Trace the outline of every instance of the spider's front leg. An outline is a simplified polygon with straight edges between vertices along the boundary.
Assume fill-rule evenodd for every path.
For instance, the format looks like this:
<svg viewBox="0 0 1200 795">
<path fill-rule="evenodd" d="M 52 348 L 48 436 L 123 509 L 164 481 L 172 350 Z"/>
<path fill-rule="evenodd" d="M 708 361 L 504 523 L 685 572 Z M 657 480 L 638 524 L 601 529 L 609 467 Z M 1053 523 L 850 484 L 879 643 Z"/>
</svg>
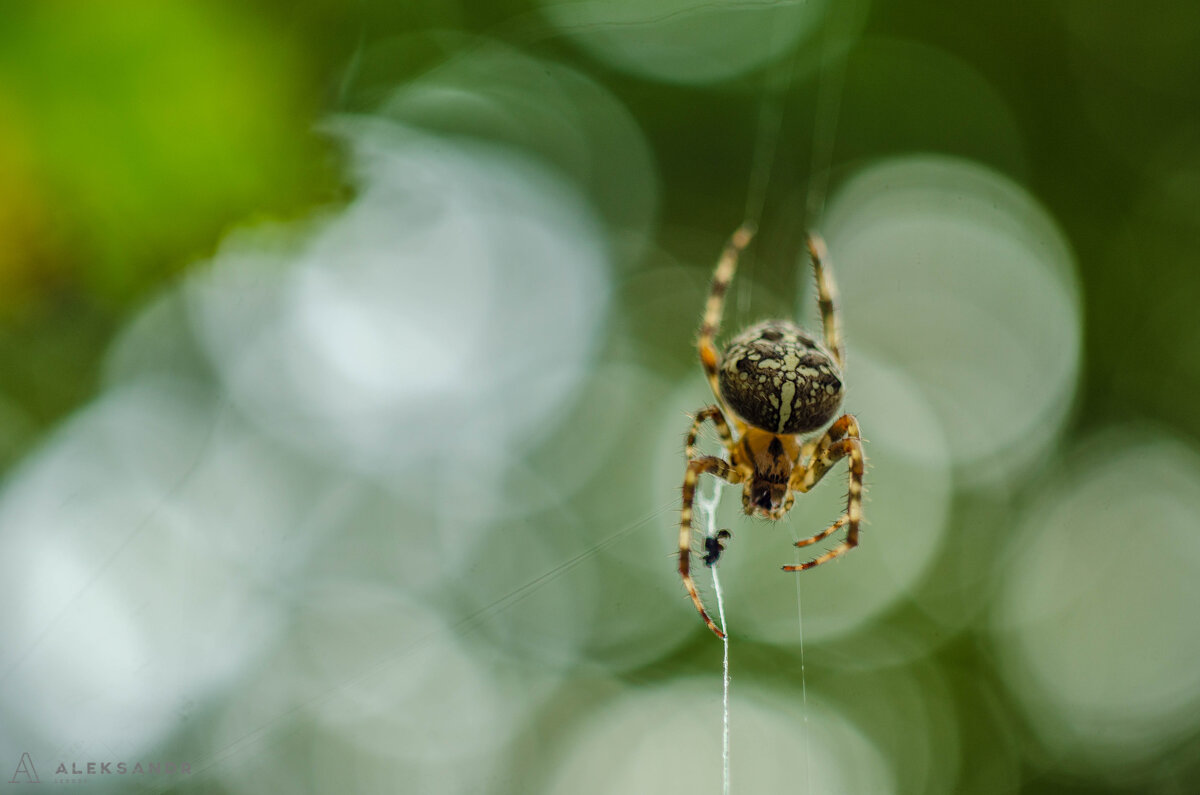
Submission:
<svg viewBox="0 0 1200 795">
<path fill-rule="evenodd" d="M 837 419 L 817 444 L 808 462 L 798 467 L 793 473 L 789 488 L 802 493 L 808 492 L 841 458 L 849 458 L 849 484 L 846 513 L 828 528 L 809 538 L 796 542 L 797 547 L 807 546 L 822 540 L 844 526 L 848 527 L 846 536 L 842 543 L 811 561 L 797 565 L 782 566 L 784 571 L 800 571 L 817 566 L 845 553 L 857 545 L 862 516 L 862 498 L 865 463 L 859 426 L 853 416 L 847 414 Z"/>
<path fill-rule="evenodd" d="M 682 489 L 682 505 L 680 521 L 679 552 L 679 572 L 689 595 L 701 617 L 712 632 L 723 638 L 724 634 L 716 625 L 707 613 L 700 598 L 690 571 L 691 563 L 692 514 L 697 480 L 702 473 L 708 472 L 731 483 L 740 483 L 743 479 L 742 474 L 734 467 L 722 459 L 711 456 L 690 459 L 687 463 Z"/>
<path fill-rule="evenodd" d="M 839 313 L 837 307 L 838 291 L 832 275 L 825 267 L 829 260 L 828 250 L 822 237 L 815 233 L 810 233 L 807 242 L 817 286 L 817 297 L 819 313 L 822 321 L 825 343 L 839 368 L 844 368 L 845 360 L 840 328 Z"/>
<path fill-rule="evenodd" d="M 720 329 L 724 307 L 725 296 L 736 272 L 738 260 L 742 252 L 749 244 L 755 233 L 754 224 L 746 223 L 733 234 L 723 250 L 713 275 L 702 324 L 697 341 L 699 356 L 713 394 L 720 402 L 721 396 L 718 381 L 719 356 L 713 341 Z M 739 431 L 744 428 L 739 424 Z"/>
</svg>

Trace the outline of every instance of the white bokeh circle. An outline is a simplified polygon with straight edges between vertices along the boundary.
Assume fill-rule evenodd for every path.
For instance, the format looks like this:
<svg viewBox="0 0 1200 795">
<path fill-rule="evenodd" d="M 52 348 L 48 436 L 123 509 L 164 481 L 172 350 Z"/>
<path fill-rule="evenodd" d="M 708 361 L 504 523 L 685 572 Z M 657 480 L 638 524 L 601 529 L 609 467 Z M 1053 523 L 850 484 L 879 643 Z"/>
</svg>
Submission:
<svg viewBox="0 0 1200 795">
<path fill-rule="evenodd" d="M 980 165 L 944 156 L 922 155 L 883 161 L 861 171 L 837 192 L 824 225 L 841 294 L 847 343 L 852 354 L 862 349 L 907 373 L 926 395 L 944 427 L 955 461 L 965 476 L 1004 477 L 1020 471 L 1053 444 L 1071 406 L 1079 371 L 1082 339 L 1081 307 L 1071 251 L 1052 219 L 1027 192 L 1002 175 Z"/>
<path fill-rule="evenodd" d="M 238 405 L 264 427 L 296 447 L 343 464 L 392 477 L 451 457 L 463 480 L 486 475 L 487 465 L 472 466 L 498 445 L 523 445 L 534 439 L 545 418 L 578 385 L 590 361 L 607 304 L 606 243 L 586 204 L 571 188 L 534 161 L 496 147 L 439 141 L 375 119 L 343 119 L 336 127 L 352 143 L 360 193 L 344 211 L 312 223 L 306 229 L 245 233 L 228 240 L 206 273 L 192 282 L 191 306 L 201 340 Z"/>
<path fill-rule="evenodd" d="M 505 761 L 503 751 L 538 703 L 538 694 L 551 692 L 555 678 L 519 671 L 498 663 L 428 605 L 408 598 L 386 583 L 330 578 L 314 582 L 299 598 L 296 620 L 288 639 L 255 675 L 245 677 L 217 721 L 211 755 L 201 760 L 202 769 L 234 792 L 282 791 L 299 782 L 322 789 L 378 790 L 382 781 L 402 782 L 404 791 L 478 792 Z"/>
<path fill-rule="evenodd" d="M 1194 663 L 1200 652 L 1200 634 L 1193 609 L 1200 601 L 1200 535 L 1196 531 L 1200 505 L 1200 458 L 1195 451 L 1151 429 L 1127 428 L 1107 431 L 1082 443 L 1070 456 L 1065 470 L 1045 483 L 1006 547 L 1002 585 L 994 603 L 992 630 L 1002 675 L 1046 747 L 1079 770 L 1118 769 L 1145 761 L 1200 728 L 1200 669 Z"/>
<path fill-rule="evenodd" d="M 33 729 L 32 736 L 97 752 L 104 748 L 131 755 L 163 740 L 195 703 L 224 687 L 281 635 L 283 605 L 272 595 L 274 578 L 287 576 L 302 567 L 319 527 L 303 518 L 323 497 L 279 451 L 228 416 L 193 383 L 148 379 L 111 391 L 63 426 L 9 481 L 0 499 L 0 598 L 15 608 L 0 615 L 0 634 L 7 640 L 0 658 L 0 701 L 6 714 L 23 717 Z"/>
<path fill-rule="evenodd" d="M 629 793 L 719 791 L 722 779 L 721 724 L 722 709 L 720 679 L 700 681 L 678 680 L 662 686 L 629 690 L 598 711 L 574 737 L 546 791 L 555 795 L 613 795 Z M 807 719 L 797 700 L 748 684 L 735 690 L 730 701 L 731 719 L 736 725 L 731 744 L 731 782 L 735 792 L 795 792 L 807 781 L 815 792 L 837 794 L 886 793 L 897 791 L 893 773 L 878 749 L 859 729 L 829 705 L 810 699 Z M 811 769 L 804 769 L 806 742 Z"/>
<path fill-rule="evenodd" d="M 647 78 L 673 83 L 700 84 L 730 79 L 777 59 L 818 28 L 828 8 L 825 0 L 806 2 L 750 3 L 724 3 L 705 0 L 607 0 L 603 2 L 571 0 L 541 0 L 542 12 L 555 29 L 601 60 L 621 70 Z"/>
</svg>

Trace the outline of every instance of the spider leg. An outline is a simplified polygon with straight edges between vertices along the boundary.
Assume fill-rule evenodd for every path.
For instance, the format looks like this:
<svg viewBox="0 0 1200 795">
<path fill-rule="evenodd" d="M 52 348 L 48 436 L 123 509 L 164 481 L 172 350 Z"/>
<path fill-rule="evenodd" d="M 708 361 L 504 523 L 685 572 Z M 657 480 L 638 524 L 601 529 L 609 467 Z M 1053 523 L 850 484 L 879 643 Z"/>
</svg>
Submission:
<svg viewBox="0 0 1200 795">
<path fill-rule="evenodd" d="M 704 317 L 697 342 L 700 358 L 713 393 L 720 403 L 721 399 L 718 382 L 718 353 L 713 341 L 719 331 L 723 314 L 725 295 L 736 271 L 739 256 L 752 239 L 755 230 L 752 224 L 746 223 L 735 232 L 727 243 L 720 257 L 712 279 L 709 296 L 706 304 Z"/>
<path fill-rule="evenodd" d="M 795 546 L 800 547 L 806 546 L 820 541 L 832 534 L 842 527 L 846 525 L 849 520 L 848 516 L 843 515 L 829 527 L 811 537 L 795 542 Z"/>
<path fill-rule="evenodd" d="M 844 368 L 844 354 L 840 328 L 840 321 L 837 308 L 838 291 L 831 273 L 824 268 L 825 264 L 829 262 L 828 250 L 823 239 L 817 233 L 810 233 L 807 240 L 817 286 L 818 306 L 822 321 L 825 343 L 838 367 Z"/>
<path fill-rule="evenodd" d="M 822 470 L 814 476 L 810 476 L 810 471 L 822 459 L 833 444 L 847 437 L 861 439 L 860 429 L 853 415 L 846 414 L 836 419 L 819 439 L 805 443 L 801 449 L 801 462 L 807 456 L 808 462 L 794 471 L 792 477 L 792 487 L 802 492 L 807 492 L 823 475 L 825 470 Z"/>
<path fill-rule="evenodd" d="M 708 456 L 688 460 L 682 488 L 682 505 L 680 523 L 679 550 L 679 571 L 686 589 L 701 617 L 709 628 L 719 637 L 724 637 L 724 633 L 719 629 L 707 613 L 700 598 L 690 571 L 691 563 L 691 552 L 692 516 L 696 485 L 700 474 L 708 472 L 731 483 L 739 483 L 744 479 L 738 470 L 720 458 Z"/>
<path fill-rule="evenodd" d="M 722 411 L 718 406 L 713 405 L 700 410 L 694 417 L 692 426 L 686 437 L 685 455 L 689 461 L 698 457 L 695 444 L 699 429 L 705 420 L 712 420 L 721 439 L 723 445 L 730 455 L 731 460 L 735 460 L 736 453 L 731 431 Z"/>
<path fill-rule="evenodd" d="M 859 426 L 852 415 L 847 414 L 837 419 L 818 443 L 809 461 L 794 470 L 790 486 L 796 491 L 807 493 L 841 458 L 849 458 L 849 483 L 846 513 L 827 529 L 810 538 L 798 542 L 796 546 L 806 546 L 821 540 L 835 532 L 842 526 L 847 526 L 846 536 L 842 543 L 811 561 L 802 564 L 782 566 L 784 571 L 801 571 L 824 563 L 845 553 L 857 545 L 862 516 L 862 498 L 865 463 Z"/>
</svg>

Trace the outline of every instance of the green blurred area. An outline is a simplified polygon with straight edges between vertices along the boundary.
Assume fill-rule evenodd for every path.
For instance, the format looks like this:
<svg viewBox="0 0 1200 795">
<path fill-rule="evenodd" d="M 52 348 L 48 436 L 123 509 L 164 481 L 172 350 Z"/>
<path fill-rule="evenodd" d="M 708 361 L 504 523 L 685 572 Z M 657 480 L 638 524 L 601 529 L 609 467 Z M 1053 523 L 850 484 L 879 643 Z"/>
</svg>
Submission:
<svg viewBox="0 0 1200 795">
<path fill-rule="evenodd" d="M 637 261 L 617 276 L 615 315 L 637 348 L 629 357 L 673 382 L 696 371 L 691 335 L 716 246 L 743 216 L 750 173 L 761 151 L 760 116 L 771 95 L 761 70 L 702 86 L 659 81 L 614 68 L 548 25 L 533 2 L 278 2 L 170 4 L 124 0 L 102 4 L 55 2 L 8 4 L 0 17 L 0 467 L 10 467 L 64 417 L 95 395 L 100 360 L 117 330 L 162 288 L 212 252 L 229 229 L 269 218 L 291 218 L 346 198 L 338 148 L 317 129 L 329 114 L 363 109 L 485 37 L 588 75 L 620 100 L 647 137 L 658 178 L 658 243 L 693 275 L 688 285 L 662 285 L 662 273 Z M 870 160 L 898 153 L 935 152 L 972 159 L 1005 174 L 1043 202 L 1074 247 L 1083 300 L 1084 368 L 1071 435 L 1123 420 L 1143 421 L 1192 444 L 1200 435 L 1200 266 L 1200 5 L 1184 2 L 1156 5 L 1075 1 L 954 7 L 934 2 L 878 2 L 863 16 L 838 85 L 839 114 L 831 151 L 832 185 Z M 1200 783 L 1195 736 L 1122 781 L 1096 782 L 1074 773 L 1058 775 L 999 697 L 982 640 L 970 631 L 948 641 L 917 673 L 941 681 L 943 704 L 968 731 L 958 740 L 965 780 L 985 793 L 987 765 L 997 744 L 1022 757 L 1024 793 L 1138 792 L 1161 771 L 1174 782 Z M 773 151 L 758 257 L 763 262 L 791 262 L 797 250 L 822 91 L 830 84 L 809 53 L 798 54 L 799 72 L 780 102 L 779 144 Z M 882 680 L 843 664 L 860 650 L 851 642 L 816 652 L 809 664 L 826 673 L 825 688 L 855 692 L 846 709 L 866 725 L 872 720 L 870 695 Z M 465 131 L 455 119 L 432 115 L 424 120 L 433 132 L 521 143 L 531 107 L 508 126 L 480 124 Z M 1012 494 L 962 493 L 955 506 L 960 524 L 991 524 L 1012 505 Z M 749 647 L 740 662 L 742 677 L 791 688 L 774 649 Z M 694 644 L 630 678 L 640 684 L 693 672 Z M 916 608 L 904 606 L 867 630 L 934 632 Z M 760 266 L 755 278 L 775 293 L 794 289 L 792 273 Z M 572 153 L 539 152 L 565 172 Z M 577 166 L 603 186 L 603 162 Z M 941 584 L 931 576 L 921 588 L 935 594 Z M 952 538 L 947 562 L 961 552 Z"/>
<path fill-rule="evenodd" d="M 302 41 L 258 10 L 234 4 L 163 4 L 148 2 L 85 4 L 51 2 L 7 5 L 0 28 L 0 240 L 0 319 L 0 364 L 5 399 L 36 428 L 46 425 L 87 398 L 93 388 L 95 364 L 116 327 L 159 286 L 211 251 L 225 229 L 260 218 L 294 214 L 329 194 L 334 183 L 327 146 L 311 132 L 326 98 L 321 76 L 303 54 Z"/>
</svg>

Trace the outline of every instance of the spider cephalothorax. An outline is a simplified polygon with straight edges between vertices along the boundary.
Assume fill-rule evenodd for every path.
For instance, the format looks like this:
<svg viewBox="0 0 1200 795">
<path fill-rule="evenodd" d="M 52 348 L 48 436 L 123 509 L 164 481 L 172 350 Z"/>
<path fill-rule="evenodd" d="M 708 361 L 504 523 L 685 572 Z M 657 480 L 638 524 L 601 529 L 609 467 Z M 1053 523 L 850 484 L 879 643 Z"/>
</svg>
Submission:
<svg viewBox="0 0 1200 795">
<path fill-rule="evenodd" d="M 784 571 L 800 571 L 823 563 L 857 546 L 861 517 L 864 459 L 858 425 L 852 415 L 841 415 L 820 438 L 801 444 L 798 437 L 824 427 L 836 415 L 843 397 L 842 371 L 844 362 L 836 306 L 836 287 L 823 265 L 828 259 L 822 239 L 810 234 L 808 244 L 817 284 L 818 302 L 824 333 L 824 345 L 817 342 L 806 330 L 788 320 L 770 320 L 755 325 L 733 338 L 719 357 L 713 341 L 719 329 L 725 296 L 736 269 L 737 259 L 754 234 L 744 226 L 729 241 L 715 271 L 698 342 L 700 358 L 717 403 L 698 412 L 688 435 L 680 531 L 679 570 L 689 594 L 705 623 L 719 636 L 723 636 L 704 608 L 690 573 L 692 511 L 697 477 L 705 471 L 732 483 L 743 483 L 742 503 L 745 514 L 780 520 L 790 509 L 797 493 L 808 492 L 838 459 L 850 458 L 849 490 L 846 513 L 824 531 L 795 543 L 802 547 L 824 539 L 842 527 L 848 527 L 844 542 L 806 564 L 783 566 Z M 711 419 L 720 436 L 729 459 L 698 455 L 694 446 L 700 425 Z M 725 529 L 706 541 L 704 562 L 711 566 L 717 562 L 731 533 Z"/>
</svg>

